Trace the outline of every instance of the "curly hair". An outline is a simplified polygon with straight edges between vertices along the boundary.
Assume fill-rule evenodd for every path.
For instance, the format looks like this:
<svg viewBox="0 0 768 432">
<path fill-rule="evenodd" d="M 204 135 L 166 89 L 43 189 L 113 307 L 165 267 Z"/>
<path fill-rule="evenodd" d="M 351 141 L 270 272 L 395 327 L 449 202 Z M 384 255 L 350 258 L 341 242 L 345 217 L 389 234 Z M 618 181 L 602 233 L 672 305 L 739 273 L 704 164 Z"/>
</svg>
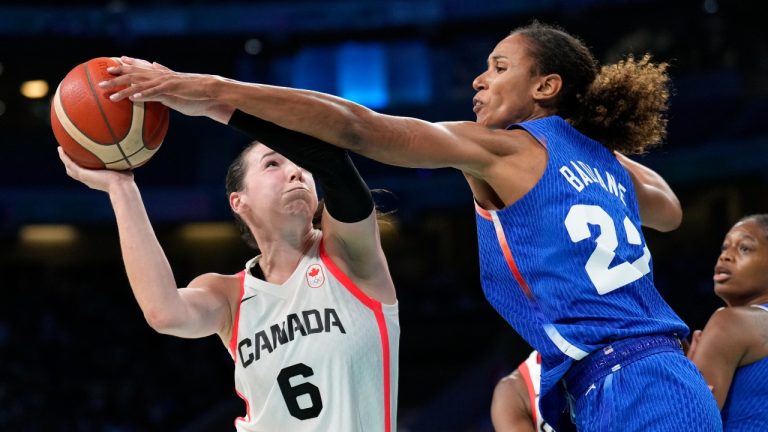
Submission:
<svg viewBox="0 0 768 432">
<path fill-rule="evenodd" d="M 650 147 L 661 144 L 666 137 L 667 120 L 666 115 L 669 106 L 670 80 L 667 71 L 668 63 L 653 63 L 648 53 L 638 60 L 630 55 L 626 59 L 613 64 L 600 67 L 587 46 L 581 40 L 559 28 L 535 21 L 530 24 L 512 31 L 511 35 L 518 34 L 526 38 L 529 52 L 534 60 L 534 75 L 559 74 L 562 79 L 562 88 L 559 96 L 554 102 L 553 110 L 581 132 L 600 142 L 608 148 L 624 154 L 643 154 Z"/>
</svg>

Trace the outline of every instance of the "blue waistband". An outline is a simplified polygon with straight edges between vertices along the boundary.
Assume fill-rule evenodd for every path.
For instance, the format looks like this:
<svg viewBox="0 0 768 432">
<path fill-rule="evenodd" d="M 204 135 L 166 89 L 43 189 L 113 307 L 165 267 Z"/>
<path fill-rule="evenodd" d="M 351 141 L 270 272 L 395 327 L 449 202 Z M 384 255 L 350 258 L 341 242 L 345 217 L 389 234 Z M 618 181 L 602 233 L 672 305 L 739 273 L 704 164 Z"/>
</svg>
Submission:
<svg viewBox="0 0 768 432">
<path fill-rule="evenodd" d="M 682 352 L 682 345 L 678 338 L 669 336 L 655 335 L 619 340 L 593 352 L 583 359 L 573 364 L 563 378 L 563 382 L 568 393 L 573 397 L 582 397 L 591 385 L 607 375 L 633 362 L 653 354 L 664 352 Z"/>
</svg>

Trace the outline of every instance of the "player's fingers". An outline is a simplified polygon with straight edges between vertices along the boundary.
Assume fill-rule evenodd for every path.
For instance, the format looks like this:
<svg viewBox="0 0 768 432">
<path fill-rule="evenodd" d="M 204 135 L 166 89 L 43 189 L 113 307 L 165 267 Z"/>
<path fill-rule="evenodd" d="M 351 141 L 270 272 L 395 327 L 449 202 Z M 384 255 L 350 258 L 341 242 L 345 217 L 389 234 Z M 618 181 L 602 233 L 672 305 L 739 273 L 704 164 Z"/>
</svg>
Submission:
<svg viewBox="0 0 768 432">
<path fill-rule="evenodd" d="M 170 83 L 161 79 L 157 79 L 145 83 L 139 84 L 125 90 L 125 91 L 129 93 L 129 99 L 133 101 L 162 101 L 163 96 L 165 96 L 172 87 Z"/>
<path fill-rule="evenodd" d="M 60 145 L 57 149 L 60 160 L 61 159 L 65 166 L 69 166 L 72 162 L 70 158 L 66 154 L 61 146 Z"/>
<path fill-rule="evenodd" d="M 126 76 L 133 80 L 140 79 L 148 72 L 152 70 L 151 63 L 141 60 L 137 60 L 130 64 L 120 64 L 108 67 L 106 70 L 111 74 L 119 77 Z"/>
<path fill-rule="evenodd" d="M 108 73 L 118 76 L 119 76 L 126 72 L 124 72 L 125 64 L 122 64 L 118 63 L 118 65 L 112 66 L 111 66 L 106 69 Z"/>
<path fill-rule="evenodd" d="M 130 89 L 130 87 L 114 93 L 113 92 L 110 96 L 109 94 L 109 99 L 114 102 L 118 102 L 129 97 L 137 91 Z"/>
<path fill-rule="evenodd" d="M 158 102 L 170 107 L 172 107 L 173 102 L 167 95 L 161 94 L 150 96 L 148 96 L 143 93 L 139 92 L 140 93 L 134 93 L 127 98 L 133 102 Z"/>
<path fill-rule="evenodd" d="M 151 69 L 152 67 L 152 62 L 143 59 L 126 57 L 131 61 L 125 64 L 139 68 L 147 69 Z"/>
<path fill-rule="evenodd" d="M 152 64 L 154 68 L 165 71 L 171 72 L 172 70 L 169 68 L 159 63 L 155 62 L 152 63 Z"/>
<path fill-rule="evenodd" d="M 141 91 L 147 87 L 148 83 L 141 83 L 133 82 L 128 76 L 127 79 L 114 82 L 123 76 L 112 80 L 107 81 L 102 88 L 109 89 L 124 87 L 109 95 L 110 100 L 116 102 L 128 98 L 132 95 Z"/>
<path fill-rule="evenodd" d="M 65 167 L 66 174 L 72 178 L 77 180 L 78 178 L 77 170 L 77 166 L 66 154 L 59 145 L 58 150 L 59 156 L 63 163 Z"/>
<path fill-rule="evenodd" d="M 102 81 L 97 84 L 100 88 L 105 89 L 110 89 L 118 87 L 130 85 L 132 80 L 130 76 L 123 75 L 119 75 L 115 77 L 107 80 Z M 108 69 L 109 73 L 113 73 L 113 72 Z"/>
<path fill-rule="evenodd" d="M 144 59 L 131 57 L 129 56 L 121 56 L 120 59 L 121 62 L 126 64 L 133 65 L 150 65 L 152 62 L 149 61 Z"/>
</svg>

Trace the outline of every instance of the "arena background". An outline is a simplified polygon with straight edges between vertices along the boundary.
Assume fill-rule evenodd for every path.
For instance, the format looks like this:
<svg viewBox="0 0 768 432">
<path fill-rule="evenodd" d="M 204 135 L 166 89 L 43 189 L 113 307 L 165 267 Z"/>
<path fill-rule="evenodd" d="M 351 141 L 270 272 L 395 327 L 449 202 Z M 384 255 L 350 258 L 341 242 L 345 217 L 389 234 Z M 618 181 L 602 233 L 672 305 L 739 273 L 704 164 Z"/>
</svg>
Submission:
<svg viewBox="0 0 768 432">
<path fill-rule="evenodd" d="M 0 4 L 0 397 L 0 431 L 231 431 L 232 420 L 245 409 L 233 391 L 232 362 L 216 337 L 188 341 L 151 332 L 131 294 L 121 262 L 114 220 L 106 194 L 93 191 L 67 177 L 56 153 L 49 118 L 51 93 L 69 69 L 91 57 L 129 55 L 154 60 L 180 71 L 214 73 L 243 80 L 321 90 L 351 98 L 383 112 L 439 120 L 473 120 L 471 80 L 484 69 L 487 53 L 512 29 L 536 19 L 560 25 L 585 39 L 602 62 L 614 62 L 626 53 L 652 52 L 656 60 L 670 62 L 674 86 L 667 143 L 639 159 L 664 175 L 679 194 L 685 213 L 682 227 L 669 234 L 644 231 L 653 254 L 655 278 L 664 297 L 692 328 L 700 328 L 720 302 L 712 293 L 711 276 L 723 234 L 741 215 L 768 211 L 768 32 L 756 2 L 684 1 L 531 0 L 499 1 L 424 0 L 412 1 L 341 0 L 268 2 L 158 1 L 5 1 Z M 494 383 L 526 357 L 530 349 L 484 301 L 478 279 L 472 196 L 457 171 L 398 169 L 355 156 L 360 171 L 370 186 L 390 191 L 379 196 L 381 207 L 393 211 L 382 237 L 399 294 L 402 327 L 399 426 L 402 431 L 489 431 L 489 401 Z M 236 273 L 252 253 L 235 236 L 222 184 L 226 167 L 245 142 L 242 137 L 215 122 L 172 114 L 166 142 L 153 160 L 135 172 L 149 212 L 181 285 L 202 272 Z M 21 95 L 21 85 L 28 80 L 46 80 L 50 90 L 34 99 Z"/>
</svg>

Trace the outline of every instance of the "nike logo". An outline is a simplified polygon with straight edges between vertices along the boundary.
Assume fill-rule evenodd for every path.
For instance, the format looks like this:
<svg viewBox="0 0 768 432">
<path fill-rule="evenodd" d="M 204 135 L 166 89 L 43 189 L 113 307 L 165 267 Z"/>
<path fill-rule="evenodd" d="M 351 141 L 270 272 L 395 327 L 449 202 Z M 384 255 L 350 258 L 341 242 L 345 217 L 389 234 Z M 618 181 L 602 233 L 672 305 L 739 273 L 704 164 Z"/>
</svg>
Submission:
<svg viewBox="0 0 768 432">
<path fill-rule="evenodd" d="M 253 296 L 246 297 L 241 300 L 241 304 L 248 300 L 257 296 L 258 295 L 251 295 Z"/>
</svg>

